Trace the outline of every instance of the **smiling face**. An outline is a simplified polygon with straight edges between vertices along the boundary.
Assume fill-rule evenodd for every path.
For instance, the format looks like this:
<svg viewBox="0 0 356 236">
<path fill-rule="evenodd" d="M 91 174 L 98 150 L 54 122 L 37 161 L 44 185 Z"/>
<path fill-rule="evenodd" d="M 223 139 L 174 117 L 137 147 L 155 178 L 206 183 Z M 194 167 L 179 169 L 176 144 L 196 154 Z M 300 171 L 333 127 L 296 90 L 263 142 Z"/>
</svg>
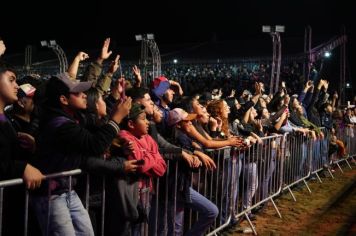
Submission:
<svg viewBox="0 0 356 236">
<path fill-rule="evenodd" d="M 16 82 L 16 76 L 13 72 L 9 71 L 6 71 L 0 74 L 0 102 L 1 110 L 3 110 L 6 105 L 11 104 L 17 101 L 18 99 L 17 94 L 19 87 Z"/>
<path fill-rule="evenodd" d="M 222 117 L 227 119 L 229 114 L 230 114 L 230 108 L 226 102 L 227 101 L 223 101 L 222 109 L 221 114 Z"/>
</svg>

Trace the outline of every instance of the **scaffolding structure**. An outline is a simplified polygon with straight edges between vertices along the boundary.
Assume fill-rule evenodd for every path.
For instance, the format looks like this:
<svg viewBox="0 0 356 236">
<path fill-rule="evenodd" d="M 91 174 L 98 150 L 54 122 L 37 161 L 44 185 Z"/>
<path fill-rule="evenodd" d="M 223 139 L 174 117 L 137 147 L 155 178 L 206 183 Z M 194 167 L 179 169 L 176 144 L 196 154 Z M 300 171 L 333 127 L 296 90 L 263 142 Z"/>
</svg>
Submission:
<svg viewBox="0 0 356 236">
<path fill-rule="evenodd" d="M 136 41 L 141 41 L 141 57 L 139 63 L 139 64 L 141 68 L 141 73 L 143 77 L 143 83 L 147 86 L 150 82 L 151 79 L 158 77 L 161 75 L 161 58 L 159 49 L 157 44 L 154 39 L 154 35 L 152 34 L 145 34 L 141 35 L 135 35 Z M 149 50 L 151 54 L 151 56 L 149 56 L 149 55 Z"/>
</svg>

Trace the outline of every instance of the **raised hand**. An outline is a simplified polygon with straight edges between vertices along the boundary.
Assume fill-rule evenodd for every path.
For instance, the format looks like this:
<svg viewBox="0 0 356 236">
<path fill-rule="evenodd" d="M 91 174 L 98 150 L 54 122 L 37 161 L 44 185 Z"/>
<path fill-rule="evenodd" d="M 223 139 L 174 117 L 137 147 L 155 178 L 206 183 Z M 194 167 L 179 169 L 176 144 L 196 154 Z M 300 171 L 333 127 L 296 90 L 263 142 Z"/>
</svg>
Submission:
<svg viewBox="0 0 356 236">
<path fill-rule="evenodd" d="M 177 82 L 173 80 L 169 80 L 171 86 L 176 86 L 178 88 L 178 92 L 181 97 L 183 95 L 183 91 L 180 84 Z"/>
<path fill-rule="evenodd" d="M 131 97 L 128 97 L 125 101 L 121 102 L 117 105 L 116 110 L 112 117 L 112 118 L 116 123 L 120 123 L 124 117 L 125 117 L 129 114 L 130 108 L 131 110 L 132 101 Z"/>
<path fill-rule="evenodd" d="M 310 80 L 309 79 L 305 85 L 305 88 L 308 90 L 313 84 L 314 83 Z"/>
<path fill-rule="evenodd" d="M 335 99 L 338 99 L 338 93 L 335 91 L 333 95 L 334 100 Z"/>
<path fill-rule="evenodd" d="M 6 47 L 3 41 L 3 40 L 0 39 L 0 57 L 5 53 L 6 49 Z"/>
<path fill-rule="evenodd" d="M 134 67 L 132 67 L 133 72 L 135 76 L 136 83 L 135 85 L 136 87 L 140 87 L 142 82 L 142 77 L 140 71 L 140 70 L 135 64 Z"/>
<path fill-rule="evenodd" d="M 79 52 L 76 56 L 75 60 L 76 59 L 79 61 L 83 61 L 89 58 L 89 55 L 87 53 L 83 52 Z"/>
<path fill-rule="evenodd" d="M 324 86 L 325 90 L 327 90 L 329 85 L 329 82 L 325 80 L 324 82 Z"/>
<path fill-rule="evenodd" d="M 101 51 L 101 53 L 98 59 L 97 58 L 97 62 L 101 65 L 103 61 L 109 58 L 112 53 L 112 51 L 109 51 L 110 42 L 110 38 L 106 38 L 103 44 Z"/>
<path fill-rule="evenodd" d="M 114 74 L 117 70 L 119 67 L 119 63 L 120 55 L 118 55 L 114 58 L 116 59 L 112 61 L 111 64 L 109 68 L 109 73 L 110 73 Z"/>
</svg>

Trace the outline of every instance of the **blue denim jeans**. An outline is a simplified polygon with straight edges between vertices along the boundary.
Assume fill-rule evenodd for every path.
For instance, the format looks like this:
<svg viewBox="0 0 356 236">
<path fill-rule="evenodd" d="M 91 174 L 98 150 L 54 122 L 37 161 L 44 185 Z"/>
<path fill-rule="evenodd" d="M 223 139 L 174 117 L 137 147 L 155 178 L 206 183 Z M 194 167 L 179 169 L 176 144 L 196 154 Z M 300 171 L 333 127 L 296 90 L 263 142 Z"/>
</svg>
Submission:
<svg viewBox="0 0 356 236">
<path fill-rule="evenodd" d="M 265 171 L 265 175 L 263 178 L 262 185 L 263 185 L 261 190 L 262 192 L 262 196 L 261 200 L 267 198 L 270 194 L 271 191 L 269 191 L 271 184 L 272 176 L 276 168 L 276 157 L 277 151 L 274 147 L 271 151 L 271 158 L 270 156 L 267 160 L 266 159 L 267 163 L 265 167 L 267 169 L 263 170 Z"/>
<path fill-rule="evenodd" d="M 71 192 L 67 192 L 60 195 L 51 195 L 49 199 L 48 196 L 33 196 L 31 200 L 31 204 L 32 204 L 36 213 L 41 229 L 43 235 L 56 236 L 94 236 L 92 225 L 87 211 L 84 207 L 76 192 L 73 189 Z"/>
<path fill-rule="evenodd" d="M 239 201 L 238 196 L 239 198 L 239 179 L 242 167 L 242 162 L 243 154 L 239 154 L 236 158 L 235 171 L 234 180 L 232 177 L 232 170 L 233 164 L 231 159 L 227 159 L 224 171 L 224 175 L 223 192 L 223 205 L 220 219 L 221 223 L 225 223 L 228 218 L 228 216 L 232 213 L 229 211 L 230 205 L 231 203 L 232 205 L 234 210 L 233 214 L 235 215 L 236 213 L 237 205 Z M 229 200 L 231 190 L 232 192 L 233 190 L 232 201 L 229 205 Z M 236 220 L 232 216 L 232 221 Z"/>
<path fill-rule="evenodd" d="M 328 151 L 328 140 L 329 139 L 325 138 L 321 140 L 321 159 L 323 164 L 329 164 Z"/>
<path fill-rule="evenodd" d="M 323 165 L 320 157 L 321 149 L 320 151 L 321 145 L 321 141 L 319 140 L 315 140 L 317 141 L 313 142 L 313 148 L 312 165 L 312 169 L 313 171 L 319 169 L 317 168 L 321 168 Z"/>
<path fill-rule="evenodd" d="M 195 211 L 199 212 L 199 218 L 194 224 L 190 230 L 184 235 L 189 236 L 199 236 L 204 235 L 210 226 L 214 221 L 218 215 L 219 211 L 215 204 L 196 191 L 190 187 L 189 190 L 189 194 L 191 199 L 191 203 L 177 202 L 176 216 L 175 223 L 175 235 L 178 236 L 183 235 L 184 229 L 184 208 L 190 208 Z M 172 233 L 167 235 L 173 235 Z M 168 230 L 171 232 L 171 229 Z"/>
<path fill-rule="evenodd" d="M 302 141 L 302 143 L 300 147 L 301 155 L 301 157 L 299 161 L 299 174 L 298 172 L 299 177 L 301 177 L 305 176 L 308 171 L 307 170 L 308 166 L 305 166 L 305 162 L 307 161 L 308 154 L 308 150 L 306 141 Z"/>
<path fill-rule="evenodd" d="M 249 163 L 245 162 L 244 165 L 243 176 L 244 174 L 244 180 L 246 184 L 246 188 L 244 190 L 243 204 L 243 208 L 246 209 L 252 206 L 252 201 L 258 187 L 258 179 L 257 164 L 254 162 Z"/>
</svg>

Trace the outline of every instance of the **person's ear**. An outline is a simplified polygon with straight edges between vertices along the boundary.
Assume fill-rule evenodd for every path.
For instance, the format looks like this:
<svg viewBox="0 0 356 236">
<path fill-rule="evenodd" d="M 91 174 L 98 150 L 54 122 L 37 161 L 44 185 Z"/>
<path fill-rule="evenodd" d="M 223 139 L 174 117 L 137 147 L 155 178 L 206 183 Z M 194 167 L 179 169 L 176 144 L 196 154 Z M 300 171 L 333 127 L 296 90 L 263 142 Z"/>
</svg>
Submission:
<svg viewBox="0 0 356 236">
<path fill-rule="evenodd" d="M 134 123 L 134 121 L 132 120 L 128 120 L 127 126 L 131 129 L 134 129 L 135 128 Z"/>
<path fill-rule="evenodd" d="M 62 95 L 61 95 L 59 99 L 61 104 L 66 105 L 68 105 L 69 104 L 68 99 L 66 96 Z"/>
</svg>

